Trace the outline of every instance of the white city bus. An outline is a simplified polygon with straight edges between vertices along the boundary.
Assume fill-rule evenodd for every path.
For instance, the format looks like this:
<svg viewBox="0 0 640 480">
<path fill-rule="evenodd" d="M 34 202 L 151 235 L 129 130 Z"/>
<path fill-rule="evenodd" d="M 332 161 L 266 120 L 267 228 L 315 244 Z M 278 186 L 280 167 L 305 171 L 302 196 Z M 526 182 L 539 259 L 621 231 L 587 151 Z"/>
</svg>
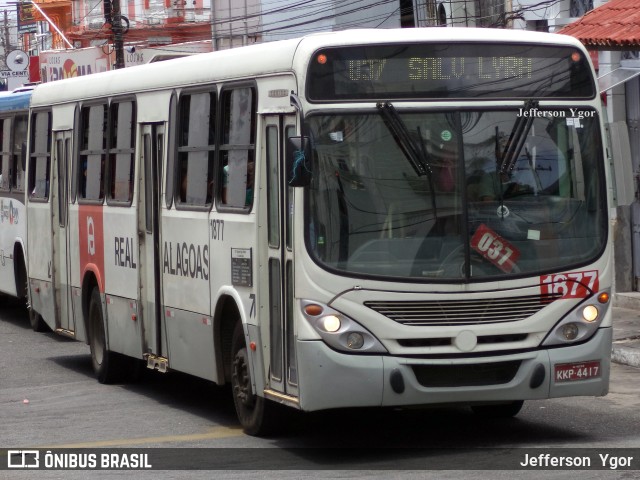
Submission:
<svg viewBox="0 0 640 480">
<path fill-rule="evenodd" d="M 31 91 L 0 93 L 0 293 L 27 300 L 26 239 L 26 218 L 24 185 L 25 181 L 23 149 L 27 138 L 27 122 Z"/>
<path fill-rule="evenodd" d="M 142 359 L 150 369 L 180 371 L 222 384 L 231 382 L 238 418 L 247 433 L 262 434 L 275 426 L 282 405 L 306 411 L 351 407 L 463 404 L 484 415 L 515 416 L 525 400 L 608 393 L 611 329 L 612 238 L 608 217 L 612 193 L 594 73 L 586 50 L 570 37 L 524 32 L 445 28 L 338 32 L 234 49 L 45 84 L 33 93 L 30 118 L 28 172 L 28 271 L 32 308 L 57 332 L 88 343 L 98 380 L 116 383 Z"/>
</svg>

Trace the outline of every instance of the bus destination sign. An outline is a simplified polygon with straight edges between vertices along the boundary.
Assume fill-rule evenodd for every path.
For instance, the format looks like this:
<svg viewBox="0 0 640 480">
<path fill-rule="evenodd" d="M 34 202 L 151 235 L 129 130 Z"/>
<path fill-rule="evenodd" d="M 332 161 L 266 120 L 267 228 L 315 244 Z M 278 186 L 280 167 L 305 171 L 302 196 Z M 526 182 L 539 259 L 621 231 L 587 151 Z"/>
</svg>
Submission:
<svg viewBox="0 0 640 480">
<path fill-rule="evenodd" d="M 454 44 L 445 45 L 437 44 L 420 44 L 330 48 L 317 52 L 310 62 L 307 94 L 312 101 L 332 101 L 409 98 L 413 99 L 498 98 L 594 98 L 595 86 L 591 78 L 589 64 L 583 52 L 571 47 L 517 45 L 513 44 Z"/>
</svg>

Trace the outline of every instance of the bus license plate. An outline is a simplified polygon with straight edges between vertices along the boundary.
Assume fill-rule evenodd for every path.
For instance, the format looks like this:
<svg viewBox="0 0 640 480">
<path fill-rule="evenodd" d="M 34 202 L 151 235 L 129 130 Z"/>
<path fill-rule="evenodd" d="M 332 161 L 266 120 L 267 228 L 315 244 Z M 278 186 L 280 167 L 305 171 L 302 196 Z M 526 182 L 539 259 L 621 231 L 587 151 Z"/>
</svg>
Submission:
<svg viewBox="0 0 640 480">
<path fill-rule="evenodd" d="M 577 381 L 600 377 L 600 361 L 587 361 L 589 362 L 562 364 L 555 365 L 555 383 Z"/>
</svg>

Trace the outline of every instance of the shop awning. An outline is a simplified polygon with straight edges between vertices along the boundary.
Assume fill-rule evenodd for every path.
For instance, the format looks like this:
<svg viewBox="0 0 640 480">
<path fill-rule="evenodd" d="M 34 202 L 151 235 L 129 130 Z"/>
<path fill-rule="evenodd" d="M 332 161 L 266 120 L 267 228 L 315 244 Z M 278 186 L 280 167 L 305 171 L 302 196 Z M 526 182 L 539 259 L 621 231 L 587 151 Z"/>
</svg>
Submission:
<svg viewBox="0 0 640 480">
<path fill-rule="evenodd" d="M 640 68 L 631 68 L 621 67 L 599 77 L 598 80 L 598 86 L 601 93 L 615 87 L 640 75 Z"/>
</svg>

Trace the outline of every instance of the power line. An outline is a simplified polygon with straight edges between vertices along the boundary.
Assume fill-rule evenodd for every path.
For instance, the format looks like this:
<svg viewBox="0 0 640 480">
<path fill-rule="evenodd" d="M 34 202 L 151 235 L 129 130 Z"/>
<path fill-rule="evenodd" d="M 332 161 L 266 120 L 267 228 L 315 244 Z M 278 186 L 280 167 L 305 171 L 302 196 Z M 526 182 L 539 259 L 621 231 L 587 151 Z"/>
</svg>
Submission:
<svg viewBox="0 0 640 480">
<path fill-rule="evenodd" d="M 333 0 L 301 0 L 294 3 L 286 0 L 276 0 L 261 3 L 262 8 L 248 14 L 245 13 L 245 6 L 219 9 L 219 13 L 228 13 L 229 17 L 219 17 L 205 23 L 213 27 L 223 27 L 215 38 L 226 38 L 247 33 L 246 22 L 254 20 L 256 24 L 249 33 L 256 36 L 267 35 L 275 36 L 304 34 L 327 29 L 326 21 L 334 21 L 333 28 L 345 29 L 368 25 L 372 28 L 378 28 L 395 15 L 403 15 L 400 6 L 380 13 L 376 8 L 391 4 L 398 5 L 398 0 L 378 0 L 373 2 L 365 0 L 353 0 L 346 6 Z M 476 15 L 450 15 L 447 23 L 455 25 L 472 20 L 477 22 L 484 20 L 494 20 L 489 26 L 503 27 L 510 21 L 522 18 L 525 13 L 533 13 L 547 10 L 562 0 L 544 0 L 535 4 L 523 6 L 514 1 L 518 8 L 498 14 L 482 16 Z M 451 0 L 446 3 L 456 12 L 460 6 L 466 5 L 469 0 Z M 87 19 L 104 1 L 99 1 L 82 17 L 81 22 Z M 149 26 L 149 30 L 163 30 L 165 25 Z M 103 37 L 104 32 L 97 31 L 93 38 Z M 139 17 L 129 19 L 133 22 L 140 22 Z M 345 21 L 336 22 L 341 16 Z M 426 4 L 421 4 L 417 7 L 426 7 Z M 284 13 L 288 14 L 286 18 L 282 17 Z M 212 38 L 208 36 L 202 39 Z"/>
</svg>

